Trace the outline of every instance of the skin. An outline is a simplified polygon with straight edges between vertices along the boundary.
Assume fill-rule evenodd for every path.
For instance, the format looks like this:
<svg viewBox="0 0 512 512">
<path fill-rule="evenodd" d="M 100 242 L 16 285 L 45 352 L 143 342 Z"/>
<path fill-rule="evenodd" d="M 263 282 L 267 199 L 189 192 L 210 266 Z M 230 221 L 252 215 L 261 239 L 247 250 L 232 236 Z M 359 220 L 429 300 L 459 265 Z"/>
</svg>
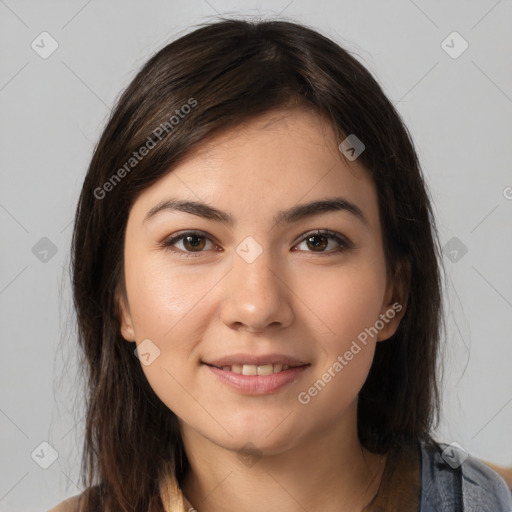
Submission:
<svg viewBox="0 0 512 512">
<path fill-rule="evenodd" d="M 377 492 L 386 458 L 364 450 L 358 441 L 356 416 L 357 396 L 369 372 L 377 342 L 385 342 L 396 330 L 405 310 L 404 306 L 353 358 L 306 406 L 298 402 L 298 393 L 306 391 L 345 352 L 360 333 L 372 325 L 404 295 L 387 276 L 375 185 L 358 161 L 345 161 L 338 148 L 339 142 L 327 123 L 314 112 L 301 109 L 268 113 L 208 141 L 170 172 L 138 196 L 129 214 L 124 248 L 126 297 L 119 295 L 121 333 L 127 341 L 139 343 L 148 338 L 161 352 L 151 364 L 141 366 L 156 395 L 179 417 L 183 440 L 192 469 L 181 488 L 198 512 L 279 510 L 284 511 L 359 511 Z M 311 364 L 296 381 L 266 396 L 247 396 L 229 388 L 200 362 L 239 352 L 255 354 L 278 353 L 295 356 Z M 340 195 L 356 204 L 365 214 L 367 225 L 347 211 L 323 212 L 291 224 L 275 225 L 273 219 L 281 209 Z M 205 202 L 232 215 L 236 223 L 232 227 L 188 213 L 166 210 L 143 222 L 148 210 L 169 197 Z M 347 237 L 353 247 L 334 254 L 338 241 L 318 236 L 319 247 L 307 242 L 309 231 L 326 228 Z M 170 248 L 158 244 L 180 231 L 201 230 L 209 238 L 194 240 L 203 244 L 197 250 L 179 240 Z M 235 251 L 238 245 L 250 235 L 261 245 L 262 253 L 250 264 Z M 249 443 L 253 451 L 242 449 Z"/>
</svg>

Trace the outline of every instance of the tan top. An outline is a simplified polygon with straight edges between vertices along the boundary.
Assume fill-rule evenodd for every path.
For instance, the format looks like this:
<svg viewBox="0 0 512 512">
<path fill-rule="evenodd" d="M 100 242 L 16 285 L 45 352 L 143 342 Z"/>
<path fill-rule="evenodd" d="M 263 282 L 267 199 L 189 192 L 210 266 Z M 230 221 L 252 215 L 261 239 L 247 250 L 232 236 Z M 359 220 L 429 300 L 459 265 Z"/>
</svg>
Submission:
<svg viewBox="0 0 512 512">
<path fill-rule="evenodd" d="M 164 510 L 176 512 L 190 512 L 194 510 L 184 496 L 178 484 L 174 474 L 165 474 L 165 476 L 159 478 L 160 497 L 163 504 Z M 83 493 L 67 499 L 48 511 L 49 512 L 79 512 L 80 506 L 79 501 Z"/>
<path fill-rule="evenodd" d="M 183 495 L 174 477 L 167 477 L 160 481 L 160 490 L 162 499 L 164 503 L 165 510 L 174 510 L 188 512 L 193 509 L 189 501 Z M 412 461 L 405 458 L 406 468 L 402 468 L 402 470 L 406 469 L 401 479 L 404 486 L 404 490 L 413 488 L 418 485 L 419 475 L 419 467 L 416 460 Z M 48 511 L 49 512 L 79 512 L 79 500 L 80 494 L 67 499 Z M 499 473 L 507 482 L 512 490 L 512 468 L 504 468 L 487 462 L 485 463 Z M 386 510 L 386 507 L 382 508 L 382 504 L 387 505 L 387 501 L 393 496 L 388 496 L 385 491 L 377 499 L 373 506 L 377 506 L 377 510 Z M 407 501 L 410 497 L 407 492 L 403 492 L 402 499 L 405 497 Z M 397 491 L 396 487 L 394 490 L 389 489 L 396 498 Z M 408 509 L 418 508 L 415 502 L 413 507 Z"/>
<path fill-rule="evenodd" d="M 79 512 L 79 495 L 77 495 L 67 499 L 48 511 L 49 512 Z"/>
</svg>

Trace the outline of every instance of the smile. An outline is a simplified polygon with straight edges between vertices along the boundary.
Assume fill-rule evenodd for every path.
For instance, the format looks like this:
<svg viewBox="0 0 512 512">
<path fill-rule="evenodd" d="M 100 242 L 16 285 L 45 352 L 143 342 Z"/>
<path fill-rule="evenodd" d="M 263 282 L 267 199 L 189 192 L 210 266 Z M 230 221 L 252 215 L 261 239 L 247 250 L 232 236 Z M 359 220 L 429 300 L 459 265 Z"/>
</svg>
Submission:
<svg viewBox="0 0 512 512">
<path fill-rule="evenodd" d="M 203 366 L 220 382 L 230 388 L 242 394 L 251 395 L 263 395 L 276 392 L 287 385 L 297 382 L 311 365 L 305 364 L 294 366 L 279 363 L 258 365 L 248 364 L 240 364 L 226 365 L 219 367 L 209 364 L 203 363 Z"/>
<path fill-rule="evenodd" d="M 300 365 L 296 365 L 291 366 L 286 364 L 265 364 L 261 365 L 247 364 L 235 364 L 231 365 L 227 365 L 220 367 L 214 366 L 217 368 L 221 369 L 225 371 L 229 371 L 237 374 L 246 375 L 270 375 L 282 372 L 287 370 L 291 367 L 295 367 Z"/>
</svg>

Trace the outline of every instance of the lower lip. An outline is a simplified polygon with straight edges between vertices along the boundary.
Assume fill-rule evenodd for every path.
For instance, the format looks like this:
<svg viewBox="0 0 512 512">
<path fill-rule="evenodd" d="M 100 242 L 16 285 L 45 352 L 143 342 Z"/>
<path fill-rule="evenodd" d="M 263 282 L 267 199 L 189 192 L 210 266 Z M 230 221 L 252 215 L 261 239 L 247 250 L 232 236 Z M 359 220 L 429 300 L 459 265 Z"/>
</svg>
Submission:
<svg viewBox="0 0 512 512">
<path fill-rule="evenodd" d="M 239 392 L 250 395 L 260 395 L 269 394 L 278 390 L 284 386 L 297 380 L 310 365 L 306 365 L 298 367 L 293 367 L 275 374 L 258 376 L 238 374 L 231 371 L 221 369 L 213 366 L 205 365 L 208 370 L 210 371 L 224 383 Z"/>
</svg>

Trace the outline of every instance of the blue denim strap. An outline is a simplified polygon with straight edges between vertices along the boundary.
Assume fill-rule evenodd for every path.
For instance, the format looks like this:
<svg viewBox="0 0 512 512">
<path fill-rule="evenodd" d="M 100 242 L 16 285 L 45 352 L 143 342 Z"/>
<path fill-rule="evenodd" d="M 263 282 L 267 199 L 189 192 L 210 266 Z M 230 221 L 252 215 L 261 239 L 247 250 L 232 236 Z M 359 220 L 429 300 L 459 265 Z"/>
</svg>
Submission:
<svg viewBox="0 0 512 512">
<path fill-rule="evenodd" d="M 421 442 L 421 482 L 422 488 L 420 504 L 420 512 L 512 512 L 512 494 L 504 481 L 499 475 L 486 465 L 470 455 L 458 465 L 449 463 L 443 459 L 442 453 L 450 446 L 444 443 L 435 443 L 434 447 Z"/>
<path fill-rule="evenodd" d="M 463 510 L 462 481 L 462 472 L 460 467 L 453 468 L 443 460 L 440 447 L 430 446 L 421 441 L 421 489 L 420 512 L 467 512 Z"/>
</svg>

